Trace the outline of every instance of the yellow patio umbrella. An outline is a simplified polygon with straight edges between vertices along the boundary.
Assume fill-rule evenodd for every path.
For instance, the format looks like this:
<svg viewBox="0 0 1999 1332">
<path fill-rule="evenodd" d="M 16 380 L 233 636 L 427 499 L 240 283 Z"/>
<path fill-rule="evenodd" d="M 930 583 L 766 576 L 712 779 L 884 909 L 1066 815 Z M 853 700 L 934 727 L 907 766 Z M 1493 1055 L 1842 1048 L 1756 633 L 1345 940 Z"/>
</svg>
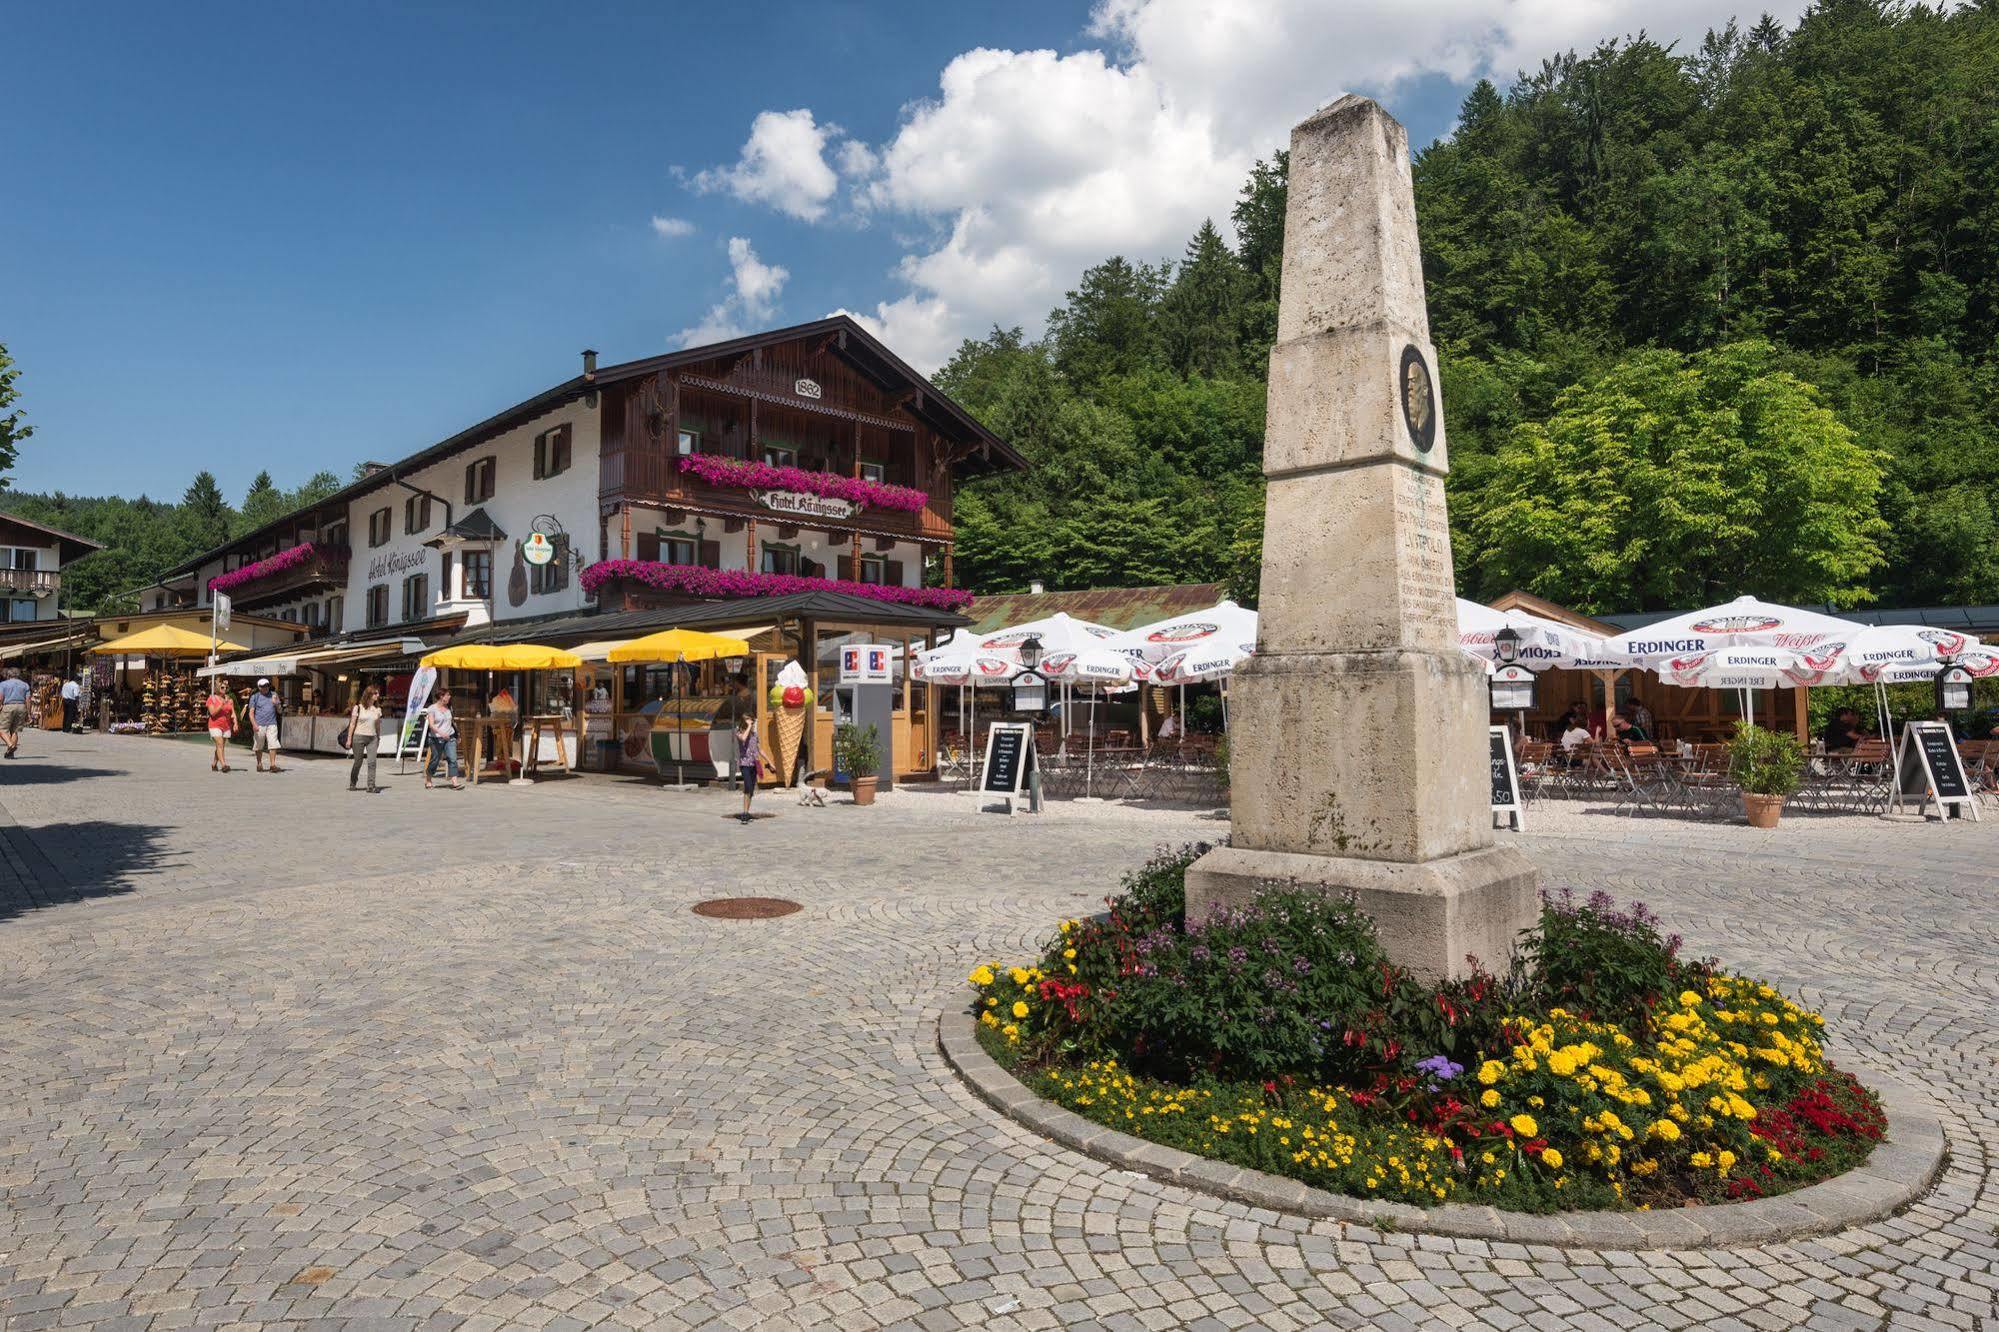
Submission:
<svg viewBox="0 0 1999 1332">
<path fill-rule="evenodd" d="M 172 625 L 163 624 L 96 645 L 90 652 L 98 655 L 205 656 L 213 651 L 219 654 L 245 651 L 244 646 L 226 641 L 213 641 L 198 634 Z"/>
<path fill-rule="evenodd" d="M 730 636 L 675 628 L 624 643 L 609 650 L 607 660 L 619 663 L 645 662 L 702 661 L 716 658 L 748 655 L 748 641 Z"/>
<path fill-rule="evenodd" d="M 508 644 L 473 644 L 445 648 L 421 658 L 421 665 L 442 668 L 499 671 L 568 669 L 582 665 L 582 658 L 575 653 L 549 646 L 523 643 Z"/>
<path fill-rule="evenodd" d="M 749 654 L 749 645 L 745 640 L 724 635 L 675 628 L 650 635 L 620 645 L 607 652 L 607 660 L 614 663 L 670 662 L 675 663 L 694 662 Z M 679 698 L 681 672 L 673 672 L 674 695 L 674 752 L 678 785 L 685 787 L 683 766 L 679 757 L 679 734 L 684 725 Z"/>
</svg>

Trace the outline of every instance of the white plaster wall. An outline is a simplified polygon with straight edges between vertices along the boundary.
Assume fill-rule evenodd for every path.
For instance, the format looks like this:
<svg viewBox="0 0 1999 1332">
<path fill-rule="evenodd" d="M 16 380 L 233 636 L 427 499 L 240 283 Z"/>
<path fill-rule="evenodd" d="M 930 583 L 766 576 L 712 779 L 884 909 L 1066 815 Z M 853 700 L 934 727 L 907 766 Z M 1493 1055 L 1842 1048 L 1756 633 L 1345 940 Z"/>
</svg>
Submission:
<svg viewBox="0 0 1999 1332">
<path fill-rule="evenodd" d="M 31 589 L 0 589 L 0 595 L 19 606 L 32 601 L 34 605 L 34 621 L 54 620 L 57 616 L 58 600 L 56 593 L 47 593 L 38 597 Z M 31 546 L 24 543 L 0 541 L 9 550 L 35 550 L 38 570 L 45 572 L 60 572 L 60 549 L 53 546 Z M 18 623 L 31 622 L 26 615 L 12 621 Z"/>
<path fill-rule="evenodd" d="M 509 538 L 494 550 L 492 618 L 502 620 L 579 609 L 586 603 L 574 569 L 566 588 L 548 594 L 530 594 L 522 606 L 510 606 L 506 592 L 517 542 L 526 536 L 538 514 L 553 515 L 570 535 L 572 549 L 586 565 L 596 560 L 598 541 L 599 411 L 578 401 L 546 414 L 489 442 L 405 475 L 407 480 L 449 501 L 453 517 L 462 517 L 473 508 L 483 508 Z M 403 531 L 404 504 L 413 492 L 392 482 L 350 504 L 349 541 L 352 549 L 345 603 L 346 629 L 351 632 L 365 626 L 367 592 L 371 586 L 389 586 L 389 624 L 400 623 L 402 578 L 419 571 L 429 574 L 434 604 L 448 591 L 439 586 L 439 552 L 423 544 L 445 527 L 445 505 L 432 502 L 431 526 L 418 534 Z M 571 426 L 571 466 L 566 472 L 540 481 L 533 478 L 533 441 L 537 435 L 565 423 Z M 493 499 L 467 506 L 463 501 L 466 466 L 489 455 L 497 459 Z M 386 505 L 391 509 L 391 537 L 382 547 L 368 548 L 368 514 Z M 414 557 L 420 559 L 416 567 L 393 567 Z"/>
</svg>

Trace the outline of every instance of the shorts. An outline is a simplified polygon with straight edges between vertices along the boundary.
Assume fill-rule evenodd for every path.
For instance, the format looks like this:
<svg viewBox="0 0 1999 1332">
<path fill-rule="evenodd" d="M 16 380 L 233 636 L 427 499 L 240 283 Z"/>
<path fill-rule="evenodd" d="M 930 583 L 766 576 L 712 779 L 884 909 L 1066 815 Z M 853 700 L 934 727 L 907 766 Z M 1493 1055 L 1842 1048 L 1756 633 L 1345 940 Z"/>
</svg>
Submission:
<svg viewBox="0 0 1999 1332">
<path fill-rule="evenodd" d="M 229 738 L 233 735 L 233 730 L 221 727 L 211 726 L 208 731 L 212 738 L 225 740 Z"/>
<path fill-rule="evenodd" d="M 760 766 L 755 765 L 739 766 L 739 775 L 741 787 L 746 793 L 754 793 L 760 776 Z"/>
<path fill-rule="evenodd" d="M 280 751 L 279 728 L 277 724 L 256 727 L 253 748 L 254 753 L 270 752 L 274 755 Z"/>
<path fill-rule="evenodd" d="M 26 728 L 28 713 L 27 704 L 12 704 L 0 705 L 0 732 L 15 733 Z"/>
</svg>

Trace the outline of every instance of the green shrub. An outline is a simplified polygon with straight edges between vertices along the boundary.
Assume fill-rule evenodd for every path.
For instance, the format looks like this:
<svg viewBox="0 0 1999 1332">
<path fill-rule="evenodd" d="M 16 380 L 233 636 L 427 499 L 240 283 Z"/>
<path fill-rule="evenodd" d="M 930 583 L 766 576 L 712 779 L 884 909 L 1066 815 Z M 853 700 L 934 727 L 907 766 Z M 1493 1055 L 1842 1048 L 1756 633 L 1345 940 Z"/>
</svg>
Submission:
<svg viewBox="0 0 1999 1332">
<path fill-rule="evenodd" d="M 1540 922 L 1521 939 L 1522 983 L 1531 988 L 1538 1012 L 1558 1006 L 1588 1019 L 1643 1029 L 1659 1001 L 1708 971 L 1706 964 L 1681 961 L 1679 935 L 1661 936 L 1659 919 L 1641 903 L 1633 903 L 1628 911 L 1620 911 L 1610 894 L 1598 890 L 1579 906 L 1569 889 L 1545 897 Z"/>
<path fill-rule="evenodd" d="M 864 727 L 843 723 L 835 728 L 833 743 L 836 766 L 851 778 L 863 778 L 876 775 L 878 768 L 877 746 L 879 742 L 878 728 L 872 723 Z"/>
<path fill-rule="evenodd" d="M 1796 790 L 1800 782 L 1804 760 L 1802 747 L 1794 736 L 1744 722 L 1739 724 L 1730 745 L 1730 775 L 1746 794 L 1787 796 Z"/>
</svg>

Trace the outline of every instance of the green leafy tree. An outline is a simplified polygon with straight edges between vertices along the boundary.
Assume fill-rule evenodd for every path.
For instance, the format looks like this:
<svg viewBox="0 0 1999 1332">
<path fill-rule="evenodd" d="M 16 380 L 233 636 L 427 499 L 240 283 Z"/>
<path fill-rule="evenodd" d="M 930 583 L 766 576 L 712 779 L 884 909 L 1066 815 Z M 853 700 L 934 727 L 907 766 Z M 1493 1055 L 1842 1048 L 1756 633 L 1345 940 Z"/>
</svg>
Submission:
<svg viewBox="0 0 1999 1332">
<path fill-rule="evenodd" d="M 268 470 L 260 470 L 249 485 L 239 509 L 236 531 L 237 535 L 255 530 L 283 516 L 288 511 L 287 496 L 275 484 Z"/>
<path fill-rule="evenodd" d="M 1092 385 L 1112 376 L 1128 374 L 1165 363 L 1158 313 L 1169 275 L 1167 265 L 1133 264 L 1119 255 L 1086 270 L 1076 288 L 1068 292 L 1065 304 L 1049 314 L 1048 333 L 1054 366 L 1075 386 Z"/>
<path fill-rule="evenodd" d="M 1603 373 L 1563 393 L 1548 421 L 1523 423 L 1498 453 L 1469 525 L 1478 542 L 1482 590 L 1519 587 L 1589 612 L 1707 605 L 1751 587 L 1774 600 L 1852 604 L 1873 599 L 1868 576 L 1883 564 L 1882 542 L 1889 530 L 1877 511 L 1883 476 L 1880 456 L 1857 441 L 1810 384 L 1775 366 L 1777 352 L 1767 343 L 1745 341 L 1688 356 L 1665 350 L 1634 352 Z"/>
<path fill-rule="evenodd" d="M 0 489 L 5 487 L 9 473 L 17 459 L 19 445 L 33 433 L 33 427 L 25 423 L 19 410 L 12 410 L 18 398 L 16 383 L 19 373 L 4 344 L 0 344 Z"/>
<path fill-rule="evenodd" d="M 1235 254 L 1231 252 L 1210 220 L 1204 222 L 1189 243 L 1176 277 L 1160 302 L 1159 319 L 1166 363 L 1181 375 L 1226 376 L 1237 371 L 1241 350 L 1241 329 L 1248 290 L 1247 277 Z"/>
</svg>

